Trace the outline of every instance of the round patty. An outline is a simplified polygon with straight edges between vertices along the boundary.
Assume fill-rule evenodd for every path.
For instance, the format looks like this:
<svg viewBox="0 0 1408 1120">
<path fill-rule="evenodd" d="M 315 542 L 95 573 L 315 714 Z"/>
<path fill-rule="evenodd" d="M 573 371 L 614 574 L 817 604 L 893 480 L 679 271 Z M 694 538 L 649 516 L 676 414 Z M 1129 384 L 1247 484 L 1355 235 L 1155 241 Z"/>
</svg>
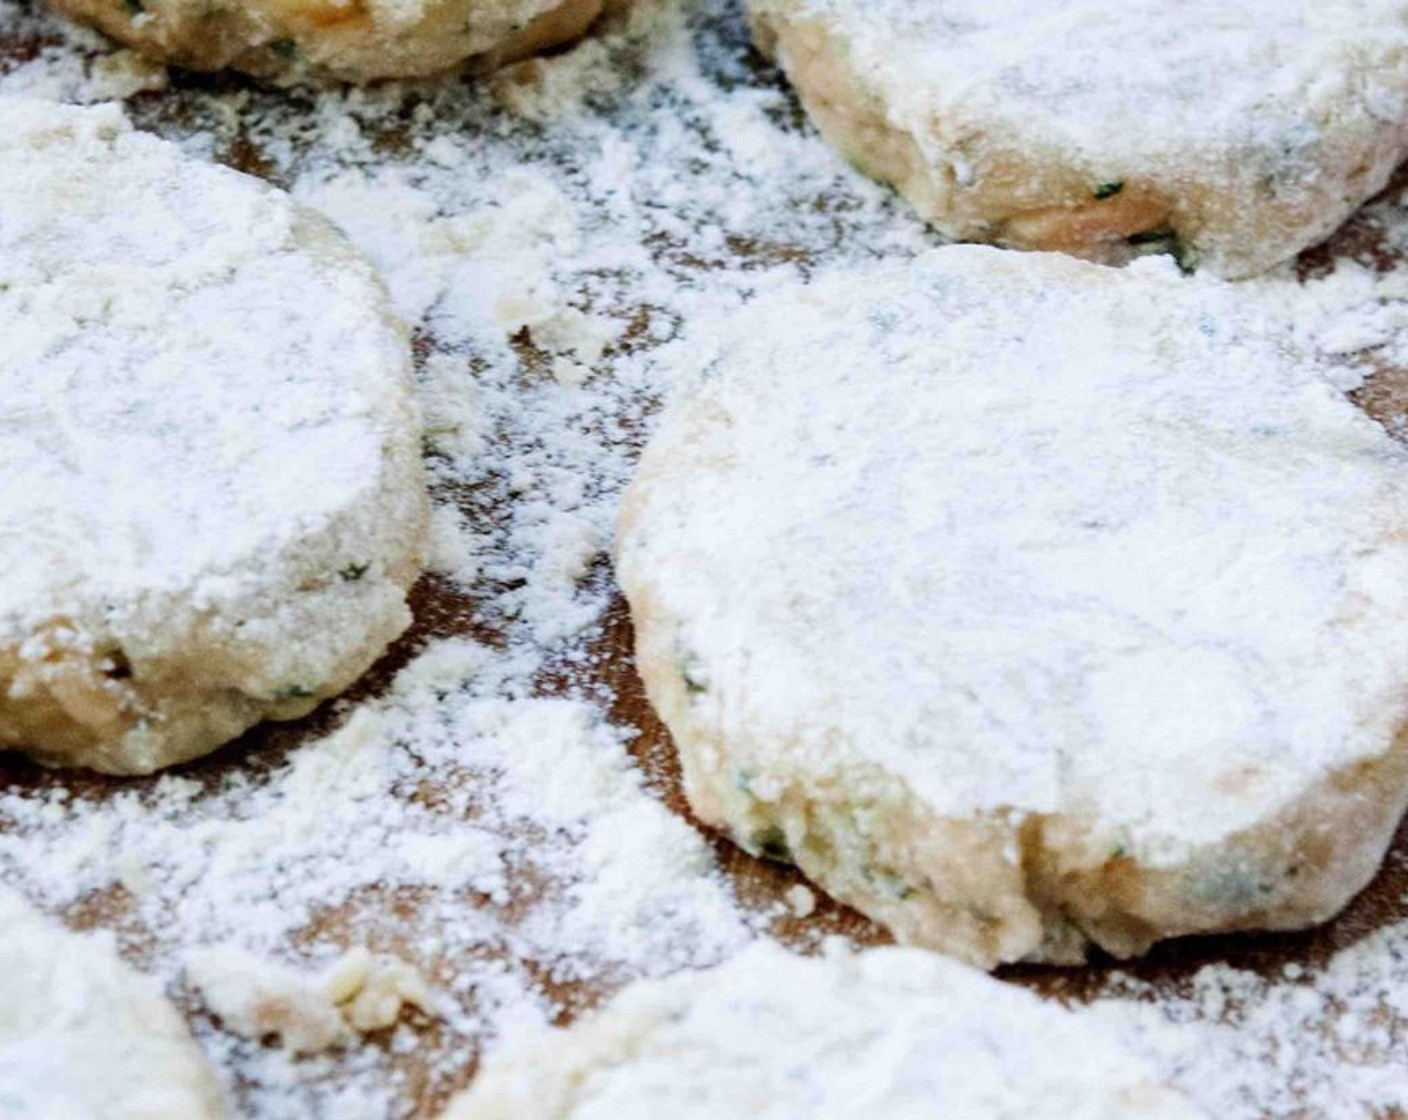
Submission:
<svg viewBox="0 0 1408 1120">
<path fill-rule="evenodd" d="M 294 0 L 84 0 L 51 0 L 54 7 L 72 18 L 95 27 L 152 58 L 194 70 L 209 71 L 231 68 L 273 80 L 330 79 L 355 82 L 431 75 L 466 63 L 477 69 L 490 69 L 576 39 L 602 13 L 603 0 Z"/>
<path fill-rule="evenodd" d="M 374 273 L 325 221 L 259 181 L 185 157 L 175 146 L 130 130 L 116 108 L 81 110 L 8 99 L 0 104 L 0 390 L 0 571 L 0 747 L 19 748 L 45 764 L 83 766 L 112 773 L 142 773 L 205 753 L 263 719 L 298 717 L 357 678 L 410 622 L 405 592 L 418 575 L 427 519 L 418 418 L 411 399 L 409 343 Z"/>
<path fill-rule="evenodd" d="M 716 330 L 698 383 L 667 410 L 624 503 L 618 546 L 618 574 L 632 609 L 642 678 L 681 752 L 686 791 L 697 814 L 754 852 L 794 861 L 827 890 L 911 940 L 987 965 L 1024 959 L 1076 962 L 1090 941 L 1126 957 L 1165 937 L 1222 930 L 1301 927 L 1330 917 L 1374 874 L 1408 795 L 1408 454 L 1324 381 L 1240 285 L 1182 275 L 1157 258 L 1118 271 L 1061 256 L 950 246 L 905 263 L 856 269 L 766 295 Z"/>
<path fill-rule="evenodd" d="M 749 0 L 756 40 L 785 70 L 821 131 L 859 168 L 896 186 L 926 220 L 954 239 L 1063 251 L 1115 263 L 1152 250 L 1173 250 L 1183 264 L 1231 277 L 1260 272 L 1320 240 L 1384 185 L 1408 149 L 1408 10 L 1393 0 L 955 0 Z"/>
</svg>

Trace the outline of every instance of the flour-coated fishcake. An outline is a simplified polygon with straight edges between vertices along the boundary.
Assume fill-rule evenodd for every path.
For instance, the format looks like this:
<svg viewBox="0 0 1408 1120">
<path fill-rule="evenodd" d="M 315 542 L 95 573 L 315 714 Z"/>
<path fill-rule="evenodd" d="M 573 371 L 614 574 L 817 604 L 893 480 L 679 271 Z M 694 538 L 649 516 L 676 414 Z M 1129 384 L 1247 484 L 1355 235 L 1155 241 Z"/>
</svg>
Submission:
<svg viewBox="0 0 1408 1120">
<path fill-rule="evenodd" d="M 1161 937 L 1226 930 L 1300 927 L 1331 917 L 1375 873 L 1408 795 L 1408 453 L 1320 377 L 1243 285 L 1182 275 L 1161 257 L 1115 270 L 1065 257 L 959 246 L 771 292 L 718 327 L 699 383 L 668 408 L 623 504 L 617 571 L 633 612 L 640 672 L 681 753 L 686 792 L 697 814 L 754 852 L 792 860 L 829 892 L 913 941 L 986 965 L 1025 959 L 1077 961 L 1089 940 L 1120 956 L 1138 955 Z"/>
<path fill-rule="evenodd" d="M 1396 0 L 890 0 L 749 0 L 759 47 L 779 61 L 820 130 L 859 168 L 897 187 L 923 217 L 951 238 L 1067 252 L 1115 263 L 1152 248 L 1171 247 L 1185 264 L 1233 277 L 1260 272 L 1323 238 L 1385 183 L 1408 149 L 1408 8 Z"/>
<path fill-rule="evenodd" d="M 804 958 L 762 941 L 714 969 L 633 984 L 587 1020 L 489 1055 L 473 1085 L 451 1104 L 442 1120 L 812 1120 L 1072 1120 L 1195 1120 L 1203 1114 L 1089 1018 L 930 952 L 887 947 L 854 954 L 833 949 L 824 958 Z"/>
<path fill-rule="evenodd" d="M 128 967 L 115 951 L 109 934 L 73 934 L 37 911 L 11 889 L 0 886 L 0 1114 L 8 1120 L 221 1120 L 226 1114 L 219 1087 L 182 1018 L 154 982 Z"/>
<path fill-rule="evenodd" d="M 463 64 L 486 70 L 577 39 L 603 11 L 603 0 L 49 0 L 56 9 L 107 34 L 153 58 L 190 69 L 208 71 L 231 68 L 271 80 L 329 79 L 357 82 L 388 78 L 428 76 Z"/>
<path fill-rule="evenodd" d="M 419 572 L 427 519 L 418 419 L 411 397 L 409 343 L 374 272 L 324 220 L 258 180 L 193 160 L 169 143 L 131 130 L 116 107 L 78 109 L 5 98 L 0 103 L 0 458 L 0 748 L 19 748 L 45 764 L 83 766 L 112 773 L 143 773 L 205 753 L 265 718 L 295 718 L 352 683 L 411 621 L 405 593 Z"/>
</svg>

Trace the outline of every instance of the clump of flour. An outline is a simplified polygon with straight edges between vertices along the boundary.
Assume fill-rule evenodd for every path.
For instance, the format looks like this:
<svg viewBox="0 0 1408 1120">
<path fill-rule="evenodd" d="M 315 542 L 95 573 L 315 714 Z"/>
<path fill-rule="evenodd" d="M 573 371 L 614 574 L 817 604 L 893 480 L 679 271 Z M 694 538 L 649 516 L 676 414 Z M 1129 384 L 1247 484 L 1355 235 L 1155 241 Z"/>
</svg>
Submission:
<svg viewBox="0 0 1408 1120">
<path fill-rule="evenodd" d="M 361 946 L 350 949 L 320 973 L 307 973 L 225 944 L 194 950 L 186 955 L 186 979 L 226 1028 L 244 1038 L 259 1040 L 275 1034 L 281 1046 L 297 1054 L 312 1054 L 353 1042 L 356 1034 L 393 1027 L 407 1007 L 434 1016 L 434 995 L 419 971 L 399 958 L 385 954 L 373 954 Z"/>
</svg>

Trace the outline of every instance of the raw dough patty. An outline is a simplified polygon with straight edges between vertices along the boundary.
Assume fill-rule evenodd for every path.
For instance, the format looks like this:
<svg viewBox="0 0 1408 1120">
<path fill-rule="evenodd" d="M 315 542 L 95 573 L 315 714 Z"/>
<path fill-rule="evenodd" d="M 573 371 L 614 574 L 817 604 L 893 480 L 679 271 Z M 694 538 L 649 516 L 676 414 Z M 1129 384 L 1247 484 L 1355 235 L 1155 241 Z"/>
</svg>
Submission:
<svg viewBox="0 0 1408 1120">
<path fill-rule="evenodd" d="M 900 937 L 986 965 L 1022 959 L 1078 960 L 1088 939 L 1126 957 L 1164 937 L 1216 930 L 1301 927 L 1330 917 L 1372 877 L 1408 796 L 1408 454 L 1318 377 L 1259 315 L 1247 288 L 1180 275 L 1164 257 L 1113 270 L 1058 255 L 954 247 L 772 293 L 725 324 L 699 384 L 668 410 L 624 502 L 617 567 L 635 619 L 639 670 L 681 753 L 687 794 L 699 816 L 754 852 L 792 860 L 831 893 L 887 925 Z"/>
<path fill-rule="evenodd" d="M 602 0 L 250 0 L 50 0 L 55 8 L 161 61 L 205 72 L 229 67 L 268 79 L 328 78 L 355 82 L 433 74 L 467 62 L 477 69 L 489 69 L 576 39 L 603 12 Z"/>
<path fill-rule="evenodd" d="M 1201 1115 L 1186 1099 L 1159 1084 L 1144 1065 L 1090 1020 L 934 954 L 895 947 L 809 960 L 761 942 L 717 969 L 629 987 L 598 1014 L 578 1025 L 492 1056 L 469 1091 L 453 1102 L 442 1120 L 716 1120 L 747 1117 L 757 1120 L 928 1120 L 939 1117 L 967 1120 L 1190 1120 Z"/>
<path fill-rule="evenodd" d="M 756 41 L 781 64 L 822 132 L 862 170 L 895 185 L 925 219 L 950 238 L 1055 250 L 1116 262 L 1149 248 L 1171 247 L 1185 264 L 1233 277 L 1262 271 L 1321 239 L 1383 185 L 1408 148 L 1408 9 L 1394 0 L 974 0 L 749 0 Z"/>
<path fill-rule="evenodd" d="M 74 935 L 40 914 L 8 888 L 0 887 L 0 1114 L 8 1120 L 217 1120 L 226 1115 L 218 1087 L 184 1022 L 153 982 L 130 969 L 116 953 L 107 935 Z"/>
<path fill-rule="evenodd" d="M 20 748 L 45 764 L 85 766 L 112 773 L 142 773 L 207 752 L 264 718 L 295 718 L 353 682 L 409 623 L 405 592 L 418 573 L 427 517 L 417 420 L 410 396 L 408 343 L 373 272 L 323 220 L 259 181 L 187 158 L 175 146 L 130 130 L 115 107 L 84 110 L 0 99 L 0 463 L 0 572 L 0 747 Z"/>
</svg>

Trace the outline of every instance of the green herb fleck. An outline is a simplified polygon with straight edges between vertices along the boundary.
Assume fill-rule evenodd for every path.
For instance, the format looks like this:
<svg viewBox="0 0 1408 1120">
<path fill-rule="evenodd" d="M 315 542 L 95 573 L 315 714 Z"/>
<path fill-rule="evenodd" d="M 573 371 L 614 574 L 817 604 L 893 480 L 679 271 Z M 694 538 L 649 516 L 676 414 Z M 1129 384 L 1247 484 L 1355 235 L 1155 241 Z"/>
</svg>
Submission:
<svg viewBox="0 0 1408 1120">
<path fill-rule="evenodd" d="M 1163 252 L 1173 256 L 1180 270 L 1187 274 L 1194 271 L 1198 262 L 1198 252 L 1192 247 L 1184 243 L 1180 237 L 1168 226 L 1161 226 L 1156 228 L 1135 233 L 1124 238 L 1130 247 L 1144 248 L 1152 252 Z"/>
<path fill-rule="evenodd" d="M 891 870 L 866 864 L 862 869 L 863 876 L 878 892 L 898 901 L 908 900 L 916 890 Z"/>
<path fill-rule="evenodd" d="M 1168 243 L 1174 241 L 1174 234 L 1171 228 L 1167 226 L 1160 226 L 1155 228 L 1134 233 L 1127 236 L 1125 241 L 1132 246 L 1154 245 L 1161 243 Z"/>
<path fill-rule="evenodd" d="M 1185 274 L 1192 274 L 1196 269 L 1200 260 L 1199 251 L 1175 236 L 1171 239 L 1170 249 L 1180 270 Z"/>
<path fill-rule="evenodd" d="M 366 574 L 370 567 L 370 563 L 352 563 L 339 570 L 339 577 L 346 582 L 355 582 L 360 580 Z"/>
<path fill-rule="evenodd" d="M 1112 197 L 1120 193 L 1124 187 L 1123 181 L 1110 181 L 1098 184 L 1095 189 L 1094 196 L 1096 200 L 1104 200 Z"/>
<path fill-rule="evenodd" d="M 124 651 L 119 647 L 109 653 L 102 670 L 107 679 L 119 680 L 130 679 L 133 674 L 132 666 Z"/>
<path fill-rule="evenodd" d="M 302 685 L 296 684 L 277 690 L 274 695 L 274 699 L 282 701 L 287 700 L 312 698 L 314 694 L 310 689 Z"/>
<path fill-rule="evenodd" d="M 1127 850 L 1124 844 L 1117 844 L 1111 849 L 1109 858 L 1113 860 L 1125 858 Z"/>
<path fill-rule="evenodd" d="M 284 60 L 291 60 L 297 57 L 297 45 L 292 39 L 278 39 L 270 42 L 268 46 L 270 51 Z"/>
<path fill-rule="evenodd" d="M 136 16 L 141 14 L 145 11 L 143 0 L 123 0 L 123 4 L 129 15 Z"/>
<path fill-rule="evenodd" d="M 678 658 L 678 668 L 687 692 L 691 696 L 702 695 L 708 691 L 707 685 L 702 678 L 697 657 L 693 653 L 687 652 Z"/>
<path fill-rule="evenodd" d="M 751 840 L 751 850 L 763 857 L 777 861 L 790 861 L 791 854 L 785 834 L 781 828 L 774 824 L 765 827 L 754 834 Z"/>
</svg>

